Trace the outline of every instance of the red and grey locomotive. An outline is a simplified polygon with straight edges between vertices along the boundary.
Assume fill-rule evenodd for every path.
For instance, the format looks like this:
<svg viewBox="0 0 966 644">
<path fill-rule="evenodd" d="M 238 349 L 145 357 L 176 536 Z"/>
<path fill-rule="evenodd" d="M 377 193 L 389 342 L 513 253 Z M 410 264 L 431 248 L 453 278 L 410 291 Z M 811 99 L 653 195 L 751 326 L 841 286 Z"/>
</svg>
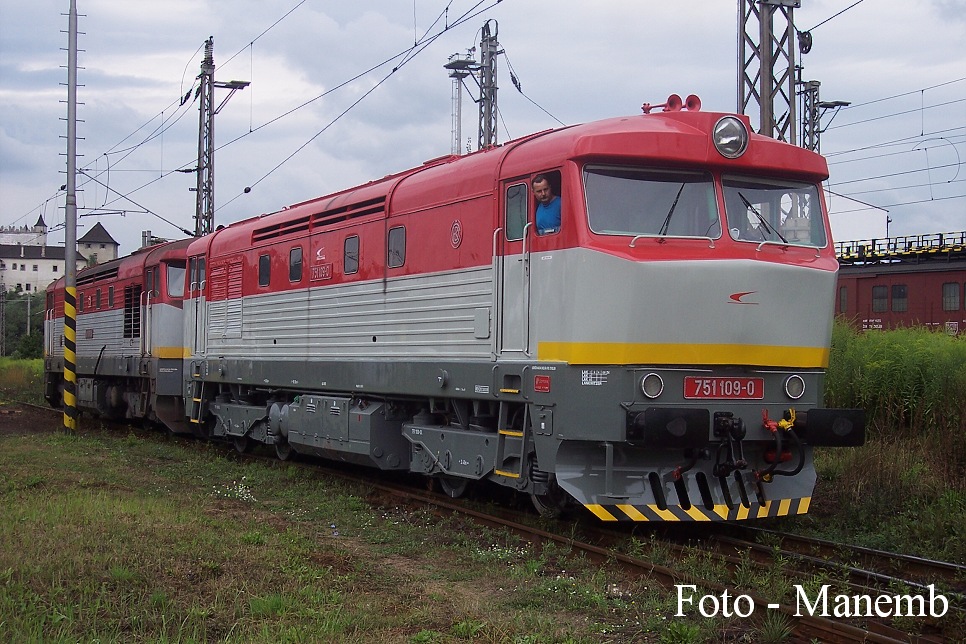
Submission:
<svg viewBox="0 0 966 644">
<path fill-rule="evenodd" d="M 539 509 L 551 513 L 576 502 L 604 521 L 718 521 L 805 513 L 815 484 L 812 447 L 860 445 L 865 435 L 862 412 L 821 407 L 838 268 L 820 184 L 828 176 L 825 160 L 810 151 L 751 133 L 747 117 L 700 111 L 697 99 L 649 113 L 542 132 L 464 156 L 447 156 L 380 180 L 229 225 L 205 237 L 152 247 L 82 273 L 78 279 L 77 362 L 80 405 L 108 415 L 156 418 L 172 429 L 228 439 L 241 451 L 256 443 L 272 444 L 281 459 L 299 452 L 433 477 L 454 497 L 474 482 L 489 481 L 530 495 Z M 46 395 L 56 403 L 63 372 L 62 352 L 53 340 L 62 332 L 63 280 L 50 287 Z M 561 201 L 561 224 L 548 230 L 536 226 L 533 181 L 540 174 Z"/>
</svg>

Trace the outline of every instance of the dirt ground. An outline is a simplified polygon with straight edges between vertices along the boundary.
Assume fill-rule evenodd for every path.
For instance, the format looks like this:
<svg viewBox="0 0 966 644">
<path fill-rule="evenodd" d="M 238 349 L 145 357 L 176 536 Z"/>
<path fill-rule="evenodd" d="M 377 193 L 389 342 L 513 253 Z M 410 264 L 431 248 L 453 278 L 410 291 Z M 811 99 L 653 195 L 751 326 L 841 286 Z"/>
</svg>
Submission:
<svg viewBox="0 0 966 644">
<path fill-rule="evenodd" d="M 49 433 L 65 429 L 64 428 L 62 411 L 14 403 L 0 403 L 0 435 L 25 435 L 33 433 Z"/>
</svg>

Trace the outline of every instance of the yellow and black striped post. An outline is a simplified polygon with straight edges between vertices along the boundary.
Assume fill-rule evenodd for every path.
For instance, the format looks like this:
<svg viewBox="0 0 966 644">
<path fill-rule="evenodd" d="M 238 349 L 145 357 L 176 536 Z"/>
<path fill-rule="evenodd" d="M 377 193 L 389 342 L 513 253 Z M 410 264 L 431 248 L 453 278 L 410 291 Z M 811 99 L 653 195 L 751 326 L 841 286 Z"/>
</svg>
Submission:
<svg viewBox="0 0 966 644">
<path fill-rule="evenodd" d="M 72 434 L 77 430 L 76 383 L 76 208 L 76 136 L 77 42 L 77 17 L 76 0 L 70 0 L 68 19 L 69 25 L 68 33 L 67 142 L 67 176 L 65 210 L 65 267 L 64 324 L 64 426 L 66 434 Z"/>
<path fill-rule="evenodd" d="M 63 394 L 64 414 L 63 419 L 65 431 L 71 433 L 77 429 L 76 384 L 76 287 L 68 285 L 65 289 L 64 312 L 64 392 Z"/>
</svg>

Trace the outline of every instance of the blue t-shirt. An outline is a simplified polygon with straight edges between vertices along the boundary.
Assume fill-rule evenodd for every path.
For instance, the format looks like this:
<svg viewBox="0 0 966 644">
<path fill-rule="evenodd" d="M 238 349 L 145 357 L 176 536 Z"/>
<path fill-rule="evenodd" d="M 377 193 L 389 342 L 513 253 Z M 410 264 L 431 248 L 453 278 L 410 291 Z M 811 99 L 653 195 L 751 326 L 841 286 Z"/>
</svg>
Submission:
<svg viewBox="0 0 966 644">
<path fill-rule="evenodd" d="M 561 200 L 559 196 L 555 196 L 549 204 L 538 203 L 536 211 L 536 224 L 538 234 L 545 234 L 559 231 L 561 223 Z"/>
</svg>

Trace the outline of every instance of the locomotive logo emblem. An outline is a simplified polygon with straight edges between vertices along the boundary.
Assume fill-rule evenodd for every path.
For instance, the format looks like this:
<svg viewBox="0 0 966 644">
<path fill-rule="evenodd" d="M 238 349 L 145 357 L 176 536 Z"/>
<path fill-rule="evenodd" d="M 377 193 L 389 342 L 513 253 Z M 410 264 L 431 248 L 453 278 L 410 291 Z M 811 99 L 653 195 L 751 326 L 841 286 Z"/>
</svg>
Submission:
<svg viewBox="0 0 966 644">
<path fill-rule="evenodd" d="M 729 300 L 733 303 L 743 304 L 750 305 L 757 305 L 760 303 L 756 302 L 744 301 L 743 297 L 744 298 L 750 295 L 753 295 L 757 293 L 758 292 L 754 291 L 749 292 L 739 292 L 729 295 Z"/>
<path fill-rule="evenodd" d="M 451 243 L 454 249 L 459 247 L 461 245 L 463 233 L 461 221 L 455 220 L 452 225 L 451 232 Z"/>
</svg>

